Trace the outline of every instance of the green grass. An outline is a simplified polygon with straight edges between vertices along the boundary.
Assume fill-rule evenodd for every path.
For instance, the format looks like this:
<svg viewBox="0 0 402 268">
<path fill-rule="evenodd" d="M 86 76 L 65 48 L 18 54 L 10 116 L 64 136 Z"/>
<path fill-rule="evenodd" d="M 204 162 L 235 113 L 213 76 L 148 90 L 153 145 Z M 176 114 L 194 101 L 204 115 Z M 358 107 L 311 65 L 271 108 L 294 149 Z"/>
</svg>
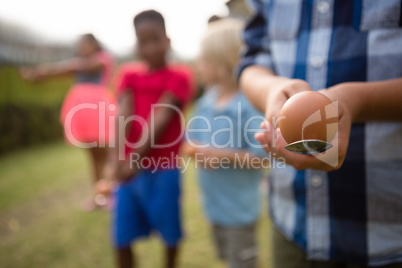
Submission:
<svg viewBox="0 0 402 268">
<path fill-rule="evenodd" d="M 110 218 L 109 213 L 101 211 L 87 213 L 80 210 L 81 201 L 90 193 L 90 173 L 87 156 L 83 150 L 71 147 L 61 142 L 22 151 L 0 158 L 0 267 L 5 268 L 35 267 L 80 268 L 92 268 L 113 267 L 113 253 L 110 243 L 109 226 Z M 189 170 L 185 175 L 183 182 L 183 206 L 186 237 L 182 246 L 180 261 L 180 267 L 203 268 L 224 268 L 223 264 L 216 260 L 210 239 L 208 225 L 203 215 L 194 170 Z M 157 237 L 151 239 L 142 241 L 135 246 L 141 268 L 162 268 L 162 248 Z M 260 267 L 268 267 L 269 253 L 268 233 L 269 225 L 266 215 L 263 211 L 259 226 L 258 234 L 260 245 Z"/>
</svg>

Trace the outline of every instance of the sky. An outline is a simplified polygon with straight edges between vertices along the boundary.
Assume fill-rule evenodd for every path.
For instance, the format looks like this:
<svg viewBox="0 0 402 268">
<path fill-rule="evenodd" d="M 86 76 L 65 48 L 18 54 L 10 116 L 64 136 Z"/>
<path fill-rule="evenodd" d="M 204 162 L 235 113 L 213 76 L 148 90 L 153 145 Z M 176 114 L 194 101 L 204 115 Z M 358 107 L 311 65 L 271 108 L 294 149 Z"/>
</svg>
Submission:
<svg viewBox="0 0 402 268">
<path fill-rule="evenodd" d="M 227 15 L 225 0 L 116 0 L 70 0 L 66 1 L 54 0 L 13 0 L 4 2 L 0 9 L 0 18 L 5 21 L 18 24 L 36 32 L 49 41 L 66 42 L 72 42 L 82 33 L 92 32 L 108 49 L 117 54 L 123 55 L 129 53 L 133 46 L 135 39 L 132 23 L 134 15 L 146 9 L 156 9 L 164 15 L 168 34 L 171 39 L 174 50 L 181 56 L 185 58 L 192 58 L 197 54 L 201 37 L 206 28 L 208 19 L 212 14 Z"/>
</svg>

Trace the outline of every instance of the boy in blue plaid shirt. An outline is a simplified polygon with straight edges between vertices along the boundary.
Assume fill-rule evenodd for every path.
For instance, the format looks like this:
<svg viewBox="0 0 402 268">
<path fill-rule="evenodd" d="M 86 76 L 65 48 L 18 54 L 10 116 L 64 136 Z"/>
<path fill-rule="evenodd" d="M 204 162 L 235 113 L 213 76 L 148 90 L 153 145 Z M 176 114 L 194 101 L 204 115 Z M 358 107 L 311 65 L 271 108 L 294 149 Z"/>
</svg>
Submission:
<svg viewBox="0 0 402 268">
<path fill-rule="evenodd" d="M 265 114 L 270 125 L 266 126 L 268 133 L 258 133 L 255 138 L 266 146 L 267 151 L 285 159 L 288 166 L 283 169 L 274 169 L 270 178 L 270 211 L 274 225 L 273 236 L 273 260 L 275 268 L 332 267 L 402 267 L 402 61 L 402 2 L 398 0 L 276 0 L 259 1 L 252 1 L 256 13 L 245 29 L 244 35 L 247 46 L 240 69 L 241 86 L 252 103 Z M 339 121 L 338 138 L 334 147 L 320 157 L 296 155 L 284 149 L 286 143 L 273 122 L 278 116 L 285 101 L 298 92 L 309 90 L 319 91 L 338 102 Z"/>
</svg>

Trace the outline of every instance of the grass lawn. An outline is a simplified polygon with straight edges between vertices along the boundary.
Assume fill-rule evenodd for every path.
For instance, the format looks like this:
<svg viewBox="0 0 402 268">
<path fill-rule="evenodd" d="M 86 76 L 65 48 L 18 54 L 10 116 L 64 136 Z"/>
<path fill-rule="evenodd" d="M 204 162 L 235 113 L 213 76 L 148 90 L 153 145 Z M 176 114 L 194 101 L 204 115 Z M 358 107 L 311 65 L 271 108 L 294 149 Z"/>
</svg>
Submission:
<svg viewBox="0 0 402 268">
<path fill-rule="evenodd" d="M 92 268 L 113 267 L 113 252 L 110 245 L 109 230 L 110 217 L 108 212 L 99 211 L 88 213 L 81 210 L 81 202 L 90 192 L 90 173 L 87 156 L 83 150 L 66 146 L 63 142 L 59 142 L 38 148 L 31 148 L 0 158 L 0 268 L 39 267 L 44 268 L 51 267 Z M 216 260 L 210 239 L 208 225 L 202 212 L 194 169 L 186 172 L 183 182 L 183 208 L 186 237 L 181 250 L 180 267 L 221 268 L 225 266 Z M 162 258 L 161 245 L 155 236 L 154 238 L 142 241 L 136 245 L 137 254 L 139 258 L 139 267 L 156 268 L 162 267 Z M 269 256 L 268 231 L 269 222 L 264 210 L 260 221 L 258 233 L 260 245 L 260 267 L 268 267 Z"/>
</svg>

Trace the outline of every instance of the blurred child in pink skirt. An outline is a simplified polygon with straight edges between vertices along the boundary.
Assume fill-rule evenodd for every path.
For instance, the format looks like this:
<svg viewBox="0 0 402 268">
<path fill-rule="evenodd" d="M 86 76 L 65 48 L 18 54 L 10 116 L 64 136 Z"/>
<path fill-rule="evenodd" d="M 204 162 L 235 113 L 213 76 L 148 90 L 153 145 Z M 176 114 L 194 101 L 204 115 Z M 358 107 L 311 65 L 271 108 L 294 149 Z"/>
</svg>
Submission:
<svg viewBox="0 0 402 268">
<path fill-rule="evenodd" d="M 101 194 L 97 193 L 96 189 L 101 188 L 105 188 L 105 183 L 101 180 L 106 161 L 108 143 L 113 139 L 113 131 L 109 131 L 109 125 L 112 126 L 114 117 L 116 112 L 116 103 L 114 97 L 108 89 L 110 82 L 113 69 L 114 61 L 110 54 L 102 49 L 100 44 L 93 34 L 86 34 L 81 36 L 77 48 L 77 52 L 78 56 L 65 62 L 40 65 L 32 68 L 25 68 L 21 69 L 21 75 L 26 79 L 30 81 L 39 81 L 51 77 L 71 74 L 75 76 L 75 84 L 68 93 L 61 108 L 61 123 L 63 124 L 65 137 L 67 143 L 86 149 L 90 153 L 94 174 L 95 195 L 84 202 L 84 208 L 87 210 L 92 210 L 99 207 L 108 207 L 108 199 L 105 195 L 106 191 Z"/>
</svg>

